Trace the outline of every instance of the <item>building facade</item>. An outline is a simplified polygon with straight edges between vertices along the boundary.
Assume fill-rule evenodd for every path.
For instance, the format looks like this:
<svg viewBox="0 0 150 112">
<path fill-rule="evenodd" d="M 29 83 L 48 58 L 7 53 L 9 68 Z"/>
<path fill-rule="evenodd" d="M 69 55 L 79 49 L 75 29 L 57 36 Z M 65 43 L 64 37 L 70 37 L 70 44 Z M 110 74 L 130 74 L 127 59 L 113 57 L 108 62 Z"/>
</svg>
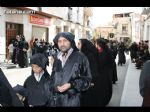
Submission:
<svg viewBox="0 0 150 112">
<path fill-rule="evenodd" d="M 122 13 L 120 14 L 113 14 L 113 21 L 112 22 L 115 29 L 116 29 L 115 36 L 116 37 L 118 41 L 123 41 L 130 38 L 131 40 L 132 34 L 132 29 L 131 18 L 130 14 L 132 13 Z"/>
<path fill-rule="evenodd" d="M 141 25 L 141 28 L 143 31 L 142 37 L 143 37 L 142 40 L 146 41 L 145 40 L 149 40 L 150 41 L 150 8 L 149 7 L 145 7 L 142 12 L 142 15 L 144 17 L 143 24 Z M 149 49 L 150 49 L 150 42 L 149 42 Z M 143 29 L 142 28 L 143 28 Z"/>
<path fill-rule="evenodd" d="M 87 21 L 84 17 L 85 13 L 84 7 L 12 7 L 0 7 L 0 24 L 1 22 L 0 29 L 0 49 L 1 47 L 0 51 L 0 61 L 6 60 L 6 56 L 8 51 L 7 47 L 10 42 L 10 40 L 16 37 L 16 35 L 24 35 L 27 41 L 28 41 L 29 43 L 32 38 L 32 37 L 44 40 L 49 42 L 53 42 L 53 38 L 55 37 L 58 32 L 62 32 L 64 31 L 73 33 L 75 36 L 75 40 L 79 40 L 78 39 L 83 37 L 85 30 L 83 29 L 87 26 L 83 23 L 88 21 L 88 18 Z M 31 52 L 29 49 L 29 54 L 31 54 Z"/>
<path fill-rule="evenodd" d="M 95 28 L 95 38 L 103 37 L 103 38 L 111 40 L 116 40 L 115 35 L 114 35 L 111 39 L 110 34 L 115 34 L 115 30 L 114 27 L 109 25 L 110 26 L 103 26 Z"/>
</svg>

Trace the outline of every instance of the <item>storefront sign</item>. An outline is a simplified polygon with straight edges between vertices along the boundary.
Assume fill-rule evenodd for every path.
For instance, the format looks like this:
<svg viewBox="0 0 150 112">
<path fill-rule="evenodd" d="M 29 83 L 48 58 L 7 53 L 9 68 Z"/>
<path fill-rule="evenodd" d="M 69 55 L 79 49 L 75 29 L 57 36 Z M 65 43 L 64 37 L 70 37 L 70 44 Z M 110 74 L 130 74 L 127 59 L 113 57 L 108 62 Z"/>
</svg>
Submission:
<svg viewBox="0 0 150 112">
<path fill-rule="evenodd" d="M 45 25 L 49 26 L 50 24 L 50 19 L 49 18 L 39 17 L 41 16 L 30 15 L 30 22 L 34 24 Z"/>
</svg>

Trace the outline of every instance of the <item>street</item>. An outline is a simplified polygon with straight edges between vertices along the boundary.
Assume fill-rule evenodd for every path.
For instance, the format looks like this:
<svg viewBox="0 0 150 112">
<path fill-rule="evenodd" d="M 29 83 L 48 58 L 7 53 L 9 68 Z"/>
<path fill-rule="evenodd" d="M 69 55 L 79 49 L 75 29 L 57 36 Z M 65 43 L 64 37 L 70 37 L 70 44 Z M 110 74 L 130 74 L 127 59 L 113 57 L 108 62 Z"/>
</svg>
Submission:
<svg viewBox="0 0 150 112">
<path fill-rule="evenodd" d="M 118 80 L 115 85 L 114 83 L 113 86 L 113 94 L 110 102 L 107 106 L 109 107 L 114 106 L 120 106 L 120 103 L 121 99 L 124 86 L 125 79 L 129 63 L 129 58 L 130 60 L 129 55 L 126 55 L 126 64 L 122 66 L 118 66 L 117 64 L 117 72 Z M 118 62 L 117 59 L 118 61 L 118 56 L 117 56 L 116 60 L 116 64 Z"/>
</svg>

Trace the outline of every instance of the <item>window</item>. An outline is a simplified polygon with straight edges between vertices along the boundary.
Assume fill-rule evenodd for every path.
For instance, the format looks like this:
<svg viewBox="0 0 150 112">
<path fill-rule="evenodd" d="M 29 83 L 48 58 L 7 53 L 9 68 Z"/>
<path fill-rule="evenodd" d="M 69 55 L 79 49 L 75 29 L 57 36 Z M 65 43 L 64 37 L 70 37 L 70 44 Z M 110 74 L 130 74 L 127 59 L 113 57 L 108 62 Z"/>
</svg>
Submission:
<svg viewBox="0 0 150 112">
<path fill-rule="evenodd" d="M 71 29 L 71 33 L 74 34 L 74 29 Z"/>
<path fill-rule="evenodd" d="M 71 22 L 72 18 L 72 8 L 70 7 L 68 7 L 68 20 L 70 20 Z"/>
<path fill-rule="evenodd" d="M 61 32 L 61 28 L 60 27 L 56 27 L 56 34 L 60 32 Z"/>
<path fill-rule="evenodd" d="M 68 32 L 68 26 L 64 26 L 64 32 Z"/>
<path fill-rule="evenodd" d="M 12 25 L 8 24 L 7 23 L 6 29 L 10 29 L 10 26 Z"/>
<path fill-rule="evenodd" d="M 129 25 L 126 24 L 122 25 L 122 34 L 128 34 L 128 26 Z"/>
</svg>

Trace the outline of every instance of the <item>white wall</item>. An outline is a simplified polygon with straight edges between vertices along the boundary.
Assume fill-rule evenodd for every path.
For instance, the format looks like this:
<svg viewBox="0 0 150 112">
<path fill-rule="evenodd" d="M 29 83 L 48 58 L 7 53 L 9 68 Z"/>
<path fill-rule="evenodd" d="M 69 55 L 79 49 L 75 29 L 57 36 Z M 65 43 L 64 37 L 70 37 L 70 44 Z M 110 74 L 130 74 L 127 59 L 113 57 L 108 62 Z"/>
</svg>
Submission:
<svg viewBox="0 0 150 112">
<path fill-rule="evenodd" d="M 0 15 L 1 13 L 0 20 L 0 62 L 3 62 L 5 58 L 5 53 L 6 49 L 5 45 L 6 45 L 5 30 L 5 24 L 4 19 L 5 21 L 5 15 L 3 13 L 3 9 L 4 8 L 0 7 Z"/>
</svg>

